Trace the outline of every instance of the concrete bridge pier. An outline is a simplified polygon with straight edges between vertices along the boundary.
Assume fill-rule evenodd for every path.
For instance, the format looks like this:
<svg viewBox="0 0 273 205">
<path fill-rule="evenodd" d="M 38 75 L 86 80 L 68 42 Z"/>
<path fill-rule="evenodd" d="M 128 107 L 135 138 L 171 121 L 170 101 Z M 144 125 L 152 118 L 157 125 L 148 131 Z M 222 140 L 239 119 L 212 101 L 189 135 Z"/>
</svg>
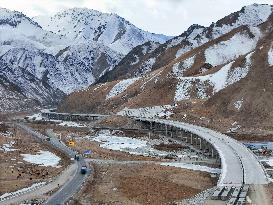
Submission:
<svg viewBox="0 0 273 205">
<path fill-rule="evenodd" d="M 153 127 L 153 122 L 150 122 L 150 130 L 151 130 L 155 129 L 153 128 L 154 126 Z"/>
<path fill-rule="evenodd" d="M 165 134 L 168 138 L 168 125 L 165 125 Z"/>
</svg>

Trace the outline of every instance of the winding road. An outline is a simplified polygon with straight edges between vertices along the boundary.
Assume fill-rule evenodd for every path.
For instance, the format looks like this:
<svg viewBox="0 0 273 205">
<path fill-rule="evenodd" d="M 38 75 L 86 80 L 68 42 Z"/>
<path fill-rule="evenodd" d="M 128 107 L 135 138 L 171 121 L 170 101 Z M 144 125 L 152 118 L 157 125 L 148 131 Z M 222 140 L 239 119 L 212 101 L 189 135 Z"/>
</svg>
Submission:
<svg viewBox="0 0 273 205">
<path fill-rule="evenodd" d="M 90 173 L 90 169 L 85 175 L 81 174 L 81 168 L 82 166 L 86 166 L 88 165 L 82 157 L 80 157 L 78 161 L 75 161 L 76 167 L 75 172 L 71 178 L 71 179 L 66 182 L 58 191 L 51 196 L 49 198 L 44 204 L 48 205 L 57 204 L 65 204 L 72 197 L 78 192 L 82 185 L 83 184 Z M 20 123 L 16 125 L 18 126 L 39 140 L 40 140 L 45 143 L 48 143 L 55 148 L 61 151 L 69 157 L 72 158 L 78 153 L 68 147 L 63 143 L 56 138 L 50 138 L 50 141 L 45 140 L 48 138 L 40 133 L 35 131 L 31 128 L 24 124 Z"/>
</svg>

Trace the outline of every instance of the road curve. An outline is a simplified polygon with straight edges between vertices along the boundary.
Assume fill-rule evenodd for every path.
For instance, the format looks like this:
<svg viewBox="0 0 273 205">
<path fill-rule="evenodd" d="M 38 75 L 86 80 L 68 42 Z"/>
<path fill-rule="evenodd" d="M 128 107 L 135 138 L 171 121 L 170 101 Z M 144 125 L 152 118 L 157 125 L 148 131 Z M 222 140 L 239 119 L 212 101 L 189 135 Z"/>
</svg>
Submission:
<svg viewBox="0 0 273 205">
<path fill-rule="evenodd" d="M 82 175 L 80 171 L 82 166 L 87 166 L 87 164 L 84 159 L 80 157 L 79 161 L 75 161 L 77 167 L 76 171 L 71 179 L 64 184 L 58 191 L 51 196 L 49 198 L 44 204 L 48 205 L 57 204 L 65 204 L 74 194 L 78 192 L 84 182 L 90 173 L 89 169 L 87 173 L 88 174 Z M 68 147 L 63 143 L 61 142 L 56 138 L 50 138 L 50 141 L 46 141 L 47 137 L 38 132 L 35 131 L 31 128 L 24 124 L 20 123 L 17 124 L 17 125 L 36 138 L 41 141 L 49 144 L 55 148 L 61 151 L 69 157 L 71 158 L 73 157 L 78 153 Z"/>
<path fill-rule="evenodd" d="M 176 121 L 160 119 L 134 118 L 139 121 L 152 122 L 174 127 L 187 131 L 197 135 L 212 144 L 218 152 L 221 159 L 222 169 L 221 175 L 217 185 L 222 186 L 235 186 L 245 184 L 267 184 L 268 180 L 264 170 L 262 166 L 259 162 L 255 155 L 249 150 L 241 143 L 234 139 L 228 136 L 210 129 L 186 123 Z"/>
</svg>

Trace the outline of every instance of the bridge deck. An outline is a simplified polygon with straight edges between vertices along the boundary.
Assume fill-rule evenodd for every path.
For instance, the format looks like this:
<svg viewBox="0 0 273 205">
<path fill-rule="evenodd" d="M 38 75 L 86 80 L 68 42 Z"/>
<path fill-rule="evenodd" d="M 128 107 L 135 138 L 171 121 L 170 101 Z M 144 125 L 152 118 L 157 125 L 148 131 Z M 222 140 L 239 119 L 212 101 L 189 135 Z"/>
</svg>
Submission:
<svg viewBox="0 0 273 205">
<path fill-rule="evenodd" d="M 160 119 L 136 118 L 137 120 L 162 124 L 182 129 L 190 132 L 197 135 L 212 144 L 218 152 L 221 159 L 222 165 L 222 172 L 219 180 L 217 185 L 226 186 L 236 186 L 244 184 L 267 184 L 268 182 L 266 175 L 262 166 L 258 160 L 252 152 L 247 149 L 244 145 L 228 136 L 212 130 L 202 127 L 186 123 L 175 121 Z"/>
</svg>

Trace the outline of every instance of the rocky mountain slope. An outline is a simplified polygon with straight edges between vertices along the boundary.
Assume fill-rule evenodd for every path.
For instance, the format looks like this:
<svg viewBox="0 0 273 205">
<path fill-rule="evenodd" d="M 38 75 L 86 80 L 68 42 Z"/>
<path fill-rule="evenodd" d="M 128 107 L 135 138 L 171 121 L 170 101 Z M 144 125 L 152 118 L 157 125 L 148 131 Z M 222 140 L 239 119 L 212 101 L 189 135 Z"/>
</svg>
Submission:
<svg viewBox="0 0 273 205">
<path fill-rule="evenodd" d="M 128 79 L 112 81 L 95 85 L 79 92 L 73 93 L 66 98 L 59 107 L 59 111 L 117 113 L 122 115 L 151 116 L 155 115 L 169 117 L 215 128 L 224 132 L 231 131 L 273 128 L 272 118 L 273 114 L 273 91 L 273 77 L 271 72 L 273 64 L 273 45 L 272 26 L 273 22 L 272 7 L 265 5 L 251 5 L 219 21 L 203 31 L 186 46 L 181 41 L 172 47 L 168 48 L 166 43 L 164 48 L 159 45 L 152 53 L 161 47 L 163 55 L 167 55 L 168 51 L 173 50 L 176 55 L 179 49 L 184 50 L 175 57 L 170 57 L 162 67 L 155 69 L 140 76 L 132 74 Z M 142 59 L 149 59 L 149 51 L 152 50 L 150 43 L 134 48 Z M 145 46 L 150 47 L 145 54 L 141 54 Z M 131 60 L 125 57 L 122 61 L 126 62 Z M 206 39 L 200 45 L 198 40 Z M 130 62 L 137 61 L 135 56 Z"/>
<path fill-rule="evenodd" d="M 92 84 L 107 71 L 113 69 L 129 50 L 134 47 L 147 41 L 154 41 L 163 42 L 170 38 L 162 35 L 153 34 L 140 30 L 119 16 L 111 14 L 104 14 L 97 11 L 85 9 L 71 9 L 55 15 L 49 19 L 45 26 L 41 21 L 41 25 L 32 19 L 19 12 L 4 9 L 0 9 L 0 75 L 1 82 L 7 82 L 14 87 L 15 86 L 21 97 L 39 104 L 52 104 L 56 103 L 66 94 L 86 87 Z M 7 89 L 5 93 L 14 92 L 5 86 L 1 89 Z M 12 93 L 11 96 L 17 96 L 18 93 Z M 63 25 L 59 32 L 58 25 Z M 3 102 L 10 96 L 5 94 L 6 98 Z"/>
<path fill-rule="evenodd" d="M 138 28 L 123 18 L 115 14 L 101 13 L 99 11 L 81 8 L 73 8 L 57 14 L 51 17 L 38 17 L 34 18 L 43 28 L 47 30 L 63 36 L 73 40 L 77 42 L 82 42 L 88 40 L 106 45 L 113 50 L 124 55 L 126 55 L 130 50 L 136 46 L 145 43 L 147 40 L 162 43 L 171 38 L 166 36 L 152 33 L 146 32 Z"/>
<path fill-rule="evenodd" d="M 266 21 L 269 16 L 272 12 L 272 7 L 267 5 L 260 5 L 256 4 L 244 7 L 239 11 L 233 13 L 221 19 L 215 23 L 212 23 L 208 28 L 197 24 L 191 26 L 183 33 L 179 36 L 175 37 L 160 45 L 154 45 L 152 51 L 146 53 L 147 44 L 136 47 L 129 53 L 125 57 L 115 68 L 107 73 L 98 80 L 99 83 L 130 77 L 140 76 L 148 72 L 165 66 L 170 62 L 178 58 L 187 52 L 191 50 L 223 35 L 229 32 L 233 29 L 237 28 L 243 25 L 256 26 Z M 142 52 L 141 52 L 140 52 L 142 46 Z"/>
</svg>

